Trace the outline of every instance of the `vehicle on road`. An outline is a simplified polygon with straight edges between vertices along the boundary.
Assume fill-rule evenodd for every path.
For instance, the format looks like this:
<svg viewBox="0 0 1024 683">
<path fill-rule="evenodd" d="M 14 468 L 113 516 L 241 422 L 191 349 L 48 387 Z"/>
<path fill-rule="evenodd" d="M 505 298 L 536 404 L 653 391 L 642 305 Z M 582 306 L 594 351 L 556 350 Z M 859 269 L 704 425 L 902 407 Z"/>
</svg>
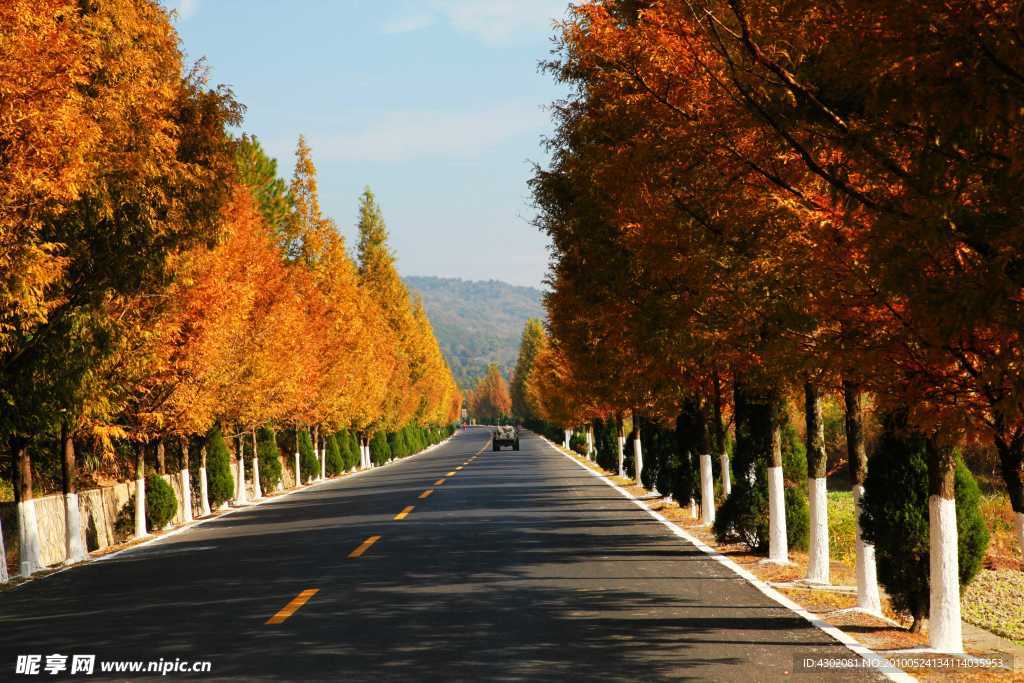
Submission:
<svg viewBox="0 0 1024 683">
<path fill-rule="evenodd" d="M 506 425 L 495 428 L 492 438 L 492 451 L 500 451 L 503 446 L 511 446 L 513 450 L 518 451 L 520 448 L 518 428 L 510 425 Z"/>
</svg>

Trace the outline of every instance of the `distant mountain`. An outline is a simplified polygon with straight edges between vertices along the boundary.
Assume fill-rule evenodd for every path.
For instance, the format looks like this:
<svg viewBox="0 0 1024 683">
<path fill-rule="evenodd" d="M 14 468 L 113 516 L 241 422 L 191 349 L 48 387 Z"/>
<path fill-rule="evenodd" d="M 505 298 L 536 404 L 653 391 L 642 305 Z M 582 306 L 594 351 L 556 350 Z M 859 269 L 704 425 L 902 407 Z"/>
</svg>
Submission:
<svg viewBox="0 0 1024 683">
<path fill-rule="evenodd" d="M 541 302 L 541 291 L 536 288 L 517 286 L 495 280 L 483 281 L 467 281 L 455 278 L 423 277 L 414 276 L 402 278 L 410 290 L 421 295 L 426 311 L 442 350 L 460 386 L 466 388 L 473 386 L 477 378 L 482 375 L 488 363 L 496 361 L 507 377 L 515 364 L 521 335 L 526 320 L 531 317 L 543 318 L 545 314 Z"/>
</svg>

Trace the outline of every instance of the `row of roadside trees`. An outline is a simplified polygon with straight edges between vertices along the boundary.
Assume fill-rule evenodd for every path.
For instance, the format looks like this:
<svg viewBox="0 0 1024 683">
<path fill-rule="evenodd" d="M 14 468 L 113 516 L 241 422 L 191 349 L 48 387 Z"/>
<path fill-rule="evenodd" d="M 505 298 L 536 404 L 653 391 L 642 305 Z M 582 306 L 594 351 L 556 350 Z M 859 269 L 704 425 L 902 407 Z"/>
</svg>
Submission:
<svg viewBox="0 0 1024 683">
<path fill-rule="evenodd" d="M 167 12 L 154 0 L 102 0 L 90 3 L 15 0 L 0 7 L 0 148 L 5 149 L 0 169 L 0 431 L 10 454 L 8 474 L 17 500 L 21 573 L 30 575 L 40 564 L 33 500 L 33 474 L 59 470 L 66 501 L 70 560 L 80 559 L 76 485 L 83 455 L 98 469 L 135 478 L 137 501 L 145 501 L 145 461 L 154 459 L 163 469 L 168 448 L 178 456 L 184 491 L 189 491 L 190 454 L 216 426 L 216 433 L 237 438 L 236 457 L 245 463 L 246 441 L 256 450 L 260 428 L 310 434 L 317 453 L 328 450 L 327 434 L 357 434 L 361 466 L 371 465 L 374 435 L 403 434 L 400 452 L 458 418 L 461 399 L 420 302 L 412 299 L 397 275 L 381 211 L 369 189 L 361 197 L 354 259 L 332 220 L 321 213 L 311 151 L 300 137 L 292 180 L 287 184 L 254 138 L 232 134 L 244 111 L 228 89 L 208 86 L 201 68 L 185 70 L 177 36 Z M 258 478 L 256 456 L 236 472 Z M 146 533 L 143 505 L 137 504 L 136 534 Z"/>
<path fill-rule="evenodd" d="M 687 490 L 704 499 L 707 518 L 715 514 L 709 481 L 715 473 L 733 500 L 766 488 L 769 558 L 785 562 L 787 546 L 787 399 L 798 396 L 804 415 L 811 582 L 828 582 L 828 548 L 821 404 L 823 396 L 838 395 L 845 407 L 849 476 L 857 503 L 869 506 L 863 409 L 869 401 L 884 427 L 877 457 L 919 464 L 923 495 L 906 482 L 879 485 L 915 489 L 915 514 L 927 519 L 924 544 L 906 548 L 928 566 L 925 599 L 908 602 L 918 624 L 930 615 L 929 640 L 940 651 L 961 651 L 959 586 L 977 567 L 978 540 L 962 503 L 971 499 L 969 474 L 957 461 L 962 444 L 983 441 L 994 445 L 1024 546 L 1024 375 L 1021 371 L 1024 282 L 1024 204 L 1020 202 L 1024 63 L 1015 38 L 1021 19 L 1010 4 L 979 2 L 787 3 L 722 1 L 588 0 L 571 7 L 550 72 L 571 91 L 556 105 L 551 168 L 538 169 L 532 183 L 541 227 L 553 240 L 551 291 L 546 299 L 551 335 L 526 329 L 540 339 L 522 389 L 512 392 L 533 401 L 534 415 L 565 427 L 633 415 L 632 470 L 644 481 L 644 425 L 666 425 L 689 435 Z M 872 545 L 858 541 L 859 606 L 878 611 Z M 727 419 L 735 436 L 734 463 L 727 460 Z M 865 509 L 864 521 L 881 519 Z"/>
</svg>

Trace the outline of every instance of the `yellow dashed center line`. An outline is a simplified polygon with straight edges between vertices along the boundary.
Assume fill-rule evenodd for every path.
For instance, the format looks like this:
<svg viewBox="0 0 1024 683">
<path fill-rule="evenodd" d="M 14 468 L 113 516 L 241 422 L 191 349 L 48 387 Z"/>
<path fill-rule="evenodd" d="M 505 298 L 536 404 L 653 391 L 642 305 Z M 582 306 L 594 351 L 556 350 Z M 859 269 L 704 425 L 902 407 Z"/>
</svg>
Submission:
<svg viewBox="0 0 1024 683">
<path fill-rule="evenodd" d="M 382 537 L 379 535 L 373 535 L 368 538 L 348 555 L 348 559 L 354 559 L 359 557 L 365 553 L 369 548 Z"/>
<path fill-rule="evenodd" d="M 415 506 L 409 505 L 404 508 L 401 512 L 394 516 L 394 520 L 401 520 L 408 516 L 413 510 Z"/>
<path fill-rule="evenodd" d="M 454 469 L 457 471 L 462 470 L 464 466 L 459 466 Z"/>
<path fill-rule="evenodd" d="M 316 594 L 320 589 L 311 588 L 302 591 L 279 611 L 265 622 L 265 625 L 269 625 L 282 623 L 290 617 Z"/>
<path fill-rule="evenodd" d="M 441 478 L 434 482 L 434 486 L 438 486 L 443 485 L 444 481 L 445 483 L 445 478 Z"/>
<path fill-rule="evenodd" d="M 447 473 L 446 476 L 447 477 L 455 476 L 456 475 L 456 471 L 451 471 Z"/>
<path fill-rule="evenodd" d="M 432 488 L 424 490 L 419 496 L 419 499 L 425 499 L 430 496 L 433 492 Z"/>
</svg>

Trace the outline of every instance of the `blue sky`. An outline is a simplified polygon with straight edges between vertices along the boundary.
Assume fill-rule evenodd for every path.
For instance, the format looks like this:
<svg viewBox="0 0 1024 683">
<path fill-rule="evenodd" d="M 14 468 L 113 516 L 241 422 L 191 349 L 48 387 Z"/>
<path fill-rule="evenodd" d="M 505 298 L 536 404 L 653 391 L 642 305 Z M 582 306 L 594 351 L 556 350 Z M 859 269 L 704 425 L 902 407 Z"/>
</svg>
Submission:
<svg viewBox="0 0 1024 683">
<path fill-rule="evenodd" d="M 406 275 L 432 275 L 499 280 L 538 287 L 547 266 L 546 240 L 529 222 L 533 215 L 527 184 L 532 162 L 547 162 L 540 139 L 552 129 L 546 105 L 564 93 L 547 74 L 538 72 L 538 61 L 549 58 L 553 21 L 563 16 L 568 0 L 163 0 L 178 12 L 177 26 L 189 61 L 206 57 L 212 82 L 229 85 L 247 109 L 243 130 L 255 134 L 278 161 L 282 176 L 291 176 L 295 141 L 301 132 L 309 141 L 320 176 L 321 203 L 352 245 L 358 196 L 365 185 L 372 186 L 384 211 L 400 271 Z"/>
</svg>

